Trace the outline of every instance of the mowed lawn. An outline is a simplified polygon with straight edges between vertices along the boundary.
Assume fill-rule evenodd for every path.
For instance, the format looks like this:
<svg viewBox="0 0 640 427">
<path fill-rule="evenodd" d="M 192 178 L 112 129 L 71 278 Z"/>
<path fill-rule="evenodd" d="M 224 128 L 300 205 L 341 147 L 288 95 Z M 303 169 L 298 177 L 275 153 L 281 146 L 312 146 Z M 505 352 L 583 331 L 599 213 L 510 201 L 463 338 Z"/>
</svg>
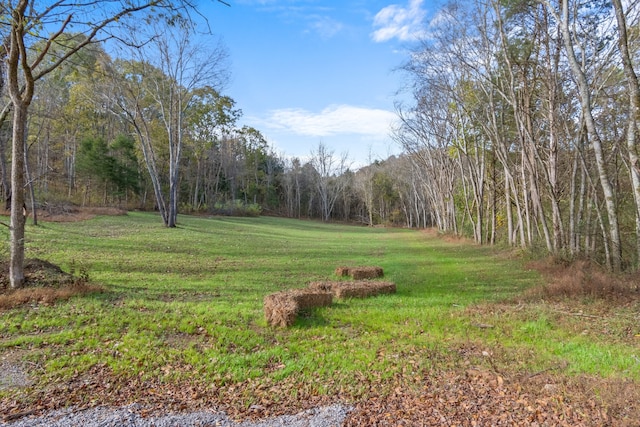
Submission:
<svg viewBox="0 0 640 427">
<path fill-rule="evenodd" d="M 131 212 L 125 216 L 105 216 L 75 223 L 45 223 L 27 228 L 27 257 L 44 259 L 76 273 L 86 274 L 106 291 L 77 297 L 50 305 L 29 305 L 0 312 L 0 353 L 16 355 L 33 370 L 35 387 L 65 381 L 97 366 L 123 378 L 152 378 L 163 383 L 195 381 L 221 387 L 249 381 L 301 383 L 319 395 L 348 390 L 351 395 L 365 393 L 366 384 L 382 384 L 393 377 L 421 375 L 425 372 L 483 366 L 506 375 L 529 375 L 548 370 L 561 370 L 563 374 L 640 379 L 640 330 L 633 330 L 637 307 L 628 307 L 605 323 L 575 315 L 563 303 L 519 302 L 524 290 L 543 284 L 540 274 L 526 268 L 523 259 L 489 248 L 443 238 L 425 231 L 364 227 L 275 218 L 211 218 L 180 216 L 178 229 L 165 229 L 156 214 Z M 311 281 L 333 279 L 335 267 L 342 266 L 383 266 L 386 280 L 397 284 L 397 294 L 364 299 L 336 300 L 332 306 L 306 313 L 290 328 L 270 328 L 264 320 L 263 297 L 276 291 L 305 287 Z M 590 302 L 581 301 L 581 309 L 588 310 Z"/>
</svg>

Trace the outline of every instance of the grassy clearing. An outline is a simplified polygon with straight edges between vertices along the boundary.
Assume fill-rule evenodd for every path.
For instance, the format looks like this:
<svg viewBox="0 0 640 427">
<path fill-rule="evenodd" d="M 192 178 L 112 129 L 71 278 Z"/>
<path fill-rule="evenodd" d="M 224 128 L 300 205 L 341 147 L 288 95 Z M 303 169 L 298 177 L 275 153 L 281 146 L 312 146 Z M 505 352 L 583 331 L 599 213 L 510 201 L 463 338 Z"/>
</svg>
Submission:
<svg viewBox="0 0 640 427">
<path fill-rule="evenodd" d="M 271 383 L 288 382 L 312 384 L 314 394 L 332 394 L 348 388 L 351 394 L 364 394 L 371 381 L 382 385 L 387 377 L 419 375 L 430 370 L 486 366 L 507 376 L 530 375 L 545 371 L 640 380 L 640 334 L 637 303 L 620 307 L 614 313 L 602 314 L 602 307 L 587 301 L 572 305 L 518 302 L 524 290 L 542 283 L 541 275 L 524 267 L 522 261 L 462 242 L 448 242 L 423 232 L 395 229 L 378 229 L 273 218 L 201 218 L 181 216 L 179 229 L 164 229 L 155 215 L 131 212 L 128 216 L 101 217 L 78 223 L 48 223 L 27 229 L 27 257 L 39 257 L 61 266 L 66 271 L 82 269 L 107 291 L 77 297 L 51 305 L 28 306 L 0 312 L 0 353 L 18 352 L 37 370 L 39 385 L 57 383 L 101 365 L 123 378 L 153 378 L 164 383 L 193 380 L 221 387 L 248 381 Z M 343 265 L 378 265 L 384 268 L 385 279 L 397 283 L 398 294 L 367 299 L 344 300 L 300 318 L 291 329 L 267 328 L 262 307 L 263 296 L 277 291 L 306 286 L 308 282 L 332 278 L 335 267 Z"/>
</svg>

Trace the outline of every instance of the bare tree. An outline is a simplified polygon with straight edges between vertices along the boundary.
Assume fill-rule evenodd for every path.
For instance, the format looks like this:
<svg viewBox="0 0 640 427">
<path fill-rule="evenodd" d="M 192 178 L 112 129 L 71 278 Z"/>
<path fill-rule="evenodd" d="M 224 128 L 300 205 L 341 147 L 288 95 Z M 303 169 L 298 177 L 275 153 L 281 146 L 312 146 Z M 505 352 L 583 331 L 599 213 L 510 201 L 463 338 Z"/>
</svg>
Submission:
<svg viewBox="0 0 640 427">
<path fill-rule="evenodd" d="M 374 226 L 373 210 L 374 212 L 374 188 L 373 181 L 377 166 L 372 160 L 372 156 L 369 152 L 369 160 L 368 158 L 369 165 L 359 169 L 355 177 L 355 187 L 358 194 L 362 199 L 367 214 L 366 223 L 370 226 Z"/>
<path fill-rule="evenodd" d="M 135 49 L 130 52 L 138 59 L 126 65 L 127 69 L 118 70 L 114 90 L 119 91 L 121 113 L 135 128 L 155 193 L 157 207 L 161 214 L 164 224 L 168 227 L 176 227 L 178 210 L 180 166 L 189 114 L 200 114 L 198 106 L 200 92 L 206 88 L 217 92 L 228 82 L 228 72 L 226 67 L 227 51 L 220 42 L 212 44 L 212 48 L 193 42 L 194 36 L 186 22 L 180 22 L 177 28 L 158 27 L 153 31 L 155 35 L 143 50 Z M 153 136 L 153 127 L 162 125 L 166 147 L 160 147 Z M 162 176 L 163 159 L 159 152 L 167 153 L 167 176 Z M 168 194 L 164 194 L 162 187 L 163 180 L 167 181 L 169 188 Z"/>
<path fill-rule="evenodd" d="M 316 150 L 313 150 L 311 154 L 311 162 L 318 174 L 316 182 L 316 188 L 320 201 L 320 208 L 322 217 L 324 221 L 329 221 L 336 202 L 344 189 L 346 183 L 342 176 L 348 169 L 348 154 L 344 152 L 340 158 L 336 158 L 333 151 L 328 149 L 324 143 L 320 142 Z"/>
</svg>

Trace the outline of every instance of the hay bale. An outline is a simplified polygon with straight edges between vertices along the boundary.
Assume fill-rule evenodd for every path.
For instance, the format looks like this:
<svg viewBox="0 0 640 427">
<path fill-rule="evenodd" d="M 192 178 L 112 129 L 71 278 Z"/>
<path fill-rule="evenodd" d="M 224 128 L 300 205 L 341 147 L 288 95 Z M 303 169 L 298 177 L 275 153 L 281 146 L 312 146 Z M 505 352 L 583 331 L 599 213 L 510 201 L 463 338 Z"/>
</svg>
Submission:
<svg viewBox="0 0 640 427">
<path fill-rule="evenodd" d="M 341 283 L 339 282 L 311 282 L 308 286 L 309 289 L 317 291 L 333 293 L 333 285 L 336 283 Z"/>
<path fill-rule="evenodd" d="M 268 324 L 272 326 L 285 327 L 293 325 L 298 314 L 302 310 L 306 310 L 317 307 L 328 306 L 332 304 L 332 294 L 328 292 L 317 291 L 310 289 L 298 289 L 267 295 L 264 299 L 264 304 L 265 318 Z"/>
<path fill-rule="evenodd" d="M 350 274 L 353 278 L 355 280 L 372 279 L 376 278 L 383 277 L 383 268 L 375 266 L 370 267 L 360 267 L 350 268 L 349 271 Z"/>
<path fill-rule="evenodd" d="M 298 306 L 299 311 L 318 307 L 330 306 L 332 302 L 332 293 L 325 291 L 309 289 L 296 289 L 289 292 Z"/>
<path fill-rule="evenodd" d="M 363 298 L 375 296 L 383 294 L 389 294 L 397 292 L 395 283 L 389 282 L 359 281 L 357 282 L 349 282 L 334 288 L 334 294 L 338 299 L 349 298 Z"/>
<path fill-rule="evenodd" d="M 376 266 L 371 266 L 349 267 L 341 266 L 343 267 L 339 267 L 335 270 L 335 274 L 339 277 L 345 277 L 349 276 L 356 280 L 371 279 L 378 278 L 383 276 L 383 268 Z"/>
<path fill-rule="evenodd" d="M 342 282 L 338 281 L 332 282 L 313 282 L 309 284 L 309 288 L 318 291 L 329 291 L 337 298 L 341 299 L 346 298 L 362 298 L 384 294 L 396 293 L 396 287 L 395 283 L 389 282 L 367 281 L 358 281 L 350 282 L 346 281 Z"/>
<path fill-rule="evenodd" d="M 367 282 L 372 285 L 375 290 L 376 294 L 375 295 L 387 294 L 391 294 L 396 293 L 397 287 L 396 289 L 396 284 L 392 282 Z"/>
<path fill-rule="evenodd" d="M 264 298 L 264 304 L 265 318 L 268 324 L 272 326 L 285 327 L 292 325 L 295 321 L 298 311 L 298 307 L 294 300 L 287 296 L 286 291 L 274 294 L 268 295 Z"/>
</svg>

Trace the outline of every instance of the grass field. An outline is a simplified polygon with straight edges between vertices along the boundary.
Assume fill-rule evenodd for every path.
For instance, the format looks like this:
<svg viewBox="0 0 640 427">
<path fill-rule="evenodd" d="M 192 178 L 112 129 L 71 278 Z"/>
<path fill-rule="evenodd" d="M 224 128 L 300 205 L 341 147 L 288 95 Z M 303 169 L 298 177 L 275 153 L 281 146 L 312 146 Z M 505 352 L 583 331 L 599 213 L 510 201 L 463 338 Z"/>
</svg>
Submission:
<svg viewBox="0 0 640 427">
<path fill-rule="evenodd" d="M 70 271 L 85 273 L 105 290 L 48 305 L 32 304 L 0 312 L 0 353 L 30 366 L 36 388 L 67 381 L 98 367 L 124 379 L 151 379 L 164 384 L 196 381 L 223 389 L 240 383 L 289 384 L 273 397 L 287 399 L 299 392 L 302 383 L 307 394 L 364 396 L 373 383 L 384 387 L 388 378 L 417 376 L 432 370 L 451 370 L 480 366 L 510 377 L 552 371 L 572 376 L 587 375 L 640 381 L 640 332 L 637 303 L 615 308 L 598 301 L 523 301 L 523 291 L 543 284 L 541 274 L 526 268 L 522 259 L 462 241 L 447 240 L 423 231 L 362 227 L 273 218 L 205 218 L 181 216 L 178 229 L 165 229 L 155 214 L 130 213 L 125 216 L 104 216 L 81 222 L 51 223 L 27 227 L 27 258 L 42 258 Z M 396 295 L 338 301 L 301 317 L 292 328 L 271 328 L 265 323 L 262 302 L 265 295 L 281 290 L 305 287 L 309 282 L 331 278 L 336 267 L 344 265 L 376 265 L 384 268 L 385 280 L 397 283 Z M 255 394 L 246 396 L 246 405 L 254 404 Z M 0 397 L 8 397 L 14 390 L 0 390 Z"/>
</svg>

